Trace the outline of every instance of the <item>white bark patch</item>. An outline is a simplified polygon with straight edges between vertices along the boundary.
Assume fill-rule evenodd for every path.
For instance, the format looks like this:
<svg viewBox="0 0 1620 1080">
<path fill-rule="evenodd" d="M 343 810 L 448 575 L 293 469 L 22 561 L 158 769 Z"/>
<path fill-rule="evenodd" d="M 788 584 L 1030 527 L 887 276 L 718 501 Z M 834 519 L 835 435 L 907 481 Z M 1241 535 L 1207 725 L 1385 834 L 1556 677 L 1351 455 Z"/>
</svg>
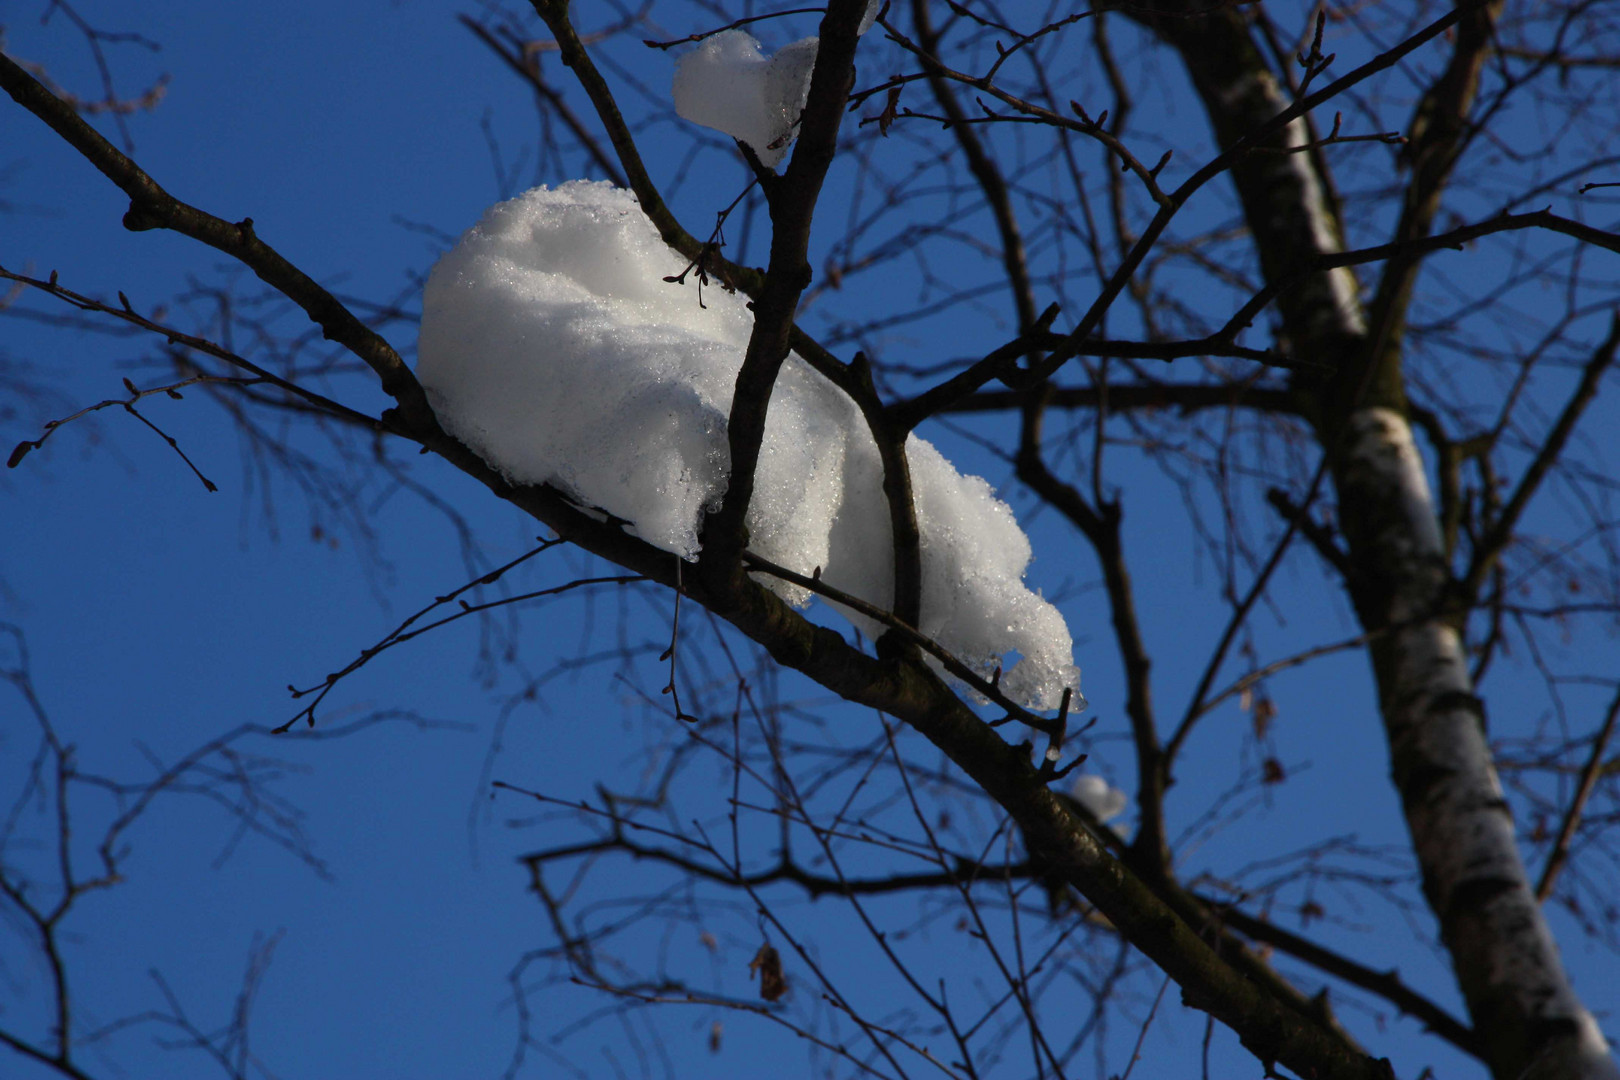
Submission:
<svg viewBox="0 0 1620 1080">
<path fill-rule="evenodd" d="M 1303 151 L 1275 155 L 1276 190 L 1290 189 L 1290 195 L 1273 200 L 1275 218 L 1272 227 L 1299 237 L 1301 248 L 1319 255 L 1339 254 L 1344 248 L 1338 224 L 1329 207 L 1326 189 L 1309 153 Z M 1366 329 L 1358 282 L 1350 267 L 1338 267 L 1303 284 L 1313 302 L 1298 305 L 1308 316 L 1313 334 L 1361 337 Z M 1290 104 L 1272 74 L 1256 70 L 1214 95 L 1227 112 L 1239 111 L 1252 117 L 1256 123 L 1282 113 Z M 1282 140 L 1291 148 L 1307 146 L 1310 134 L 1304 118 L 1296 118 L 1285 127 Z M 1252 105 L 1241 104 L 1252 96 Z M 1298 220 L 1302 211 L 1306 220 Z"/>
<path fill-rule="evenodd" d="M 1620 1080 L 1620 1068 L 1615 1061 L 1608 1042 L 1592 1015 L 1582 1011 L 1576 1049 L 1578 1075 L 1585 1080 Z"/>
<path fill-rule="evenodd" d="M 1257 69 L 1245 73 L 1229 85 L 1216 91 L 1214 96 L 1226 112 L 1231 112 L 1253 90 L 1257 88 L 1270 99 L 1278 99 L 1275 80 L 1266 71 Z"/>
<path fill-rule="evenodd" d="M 1357 488 L 1379 493 L 1380 500 L 1388 504 L 1392 496 L 1398 512 L 1385 514 L 1383 532 L 1373 540 L 1387 564 L 1392 558 L 1400 567 L 1401 578 L 1424 578 L 1398 590 L 1391 618 L 1401 622 L 1425 611 L 1433 602 L 1432 589 L 1437 586 L 1444 563 L 1444 548 L 1424 464 L 1415 444 L 1409 422 L 1400 414 L 1388 408 L 1370 408 L 1357 411 L 1348 419 L 1351 444 L 1346 456 Z"/>
<path fill-rule="evenodd" d="M 1303 194 L 1303 207 L 1310 225 L 1314 247 L 1320 254 L 1339 253 L 1344 249 L 1334 218 L 1329 210 L 1324 189 L 1307 153 L 1299 152 L 1286 155 L 1285 159 L 1298 177 Z M 1327 277 L 1339 334 L 1360 336 L 1366 329 L 1360 302 L 1359 285 L 1350 267 L 1339 267 L 1328 271 Z M 1290 123 L 1284 133 L 1289 146 L 1304 147 L 1309 142 L 1309 131 L 1302 117 Z"/>
</svg>

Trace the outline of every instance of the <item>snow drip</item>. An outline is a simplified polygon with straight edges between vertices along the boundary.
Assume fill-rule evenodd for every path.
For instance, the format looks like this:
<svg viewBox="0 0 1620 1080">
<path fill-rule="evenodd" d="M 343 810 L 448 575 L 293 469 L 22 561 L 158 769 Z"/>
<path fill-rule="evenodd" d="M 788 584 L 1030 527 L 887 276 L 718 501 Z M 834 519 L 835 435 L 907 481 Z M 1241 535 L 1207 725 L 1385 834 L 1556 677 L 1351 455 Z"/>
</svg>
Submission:
<svg viewBox="0 0 1620 1080">
<path fill-rule="evenodd" d="M 417 372 L 444 427 L 514 482 L 554 484 L 580 503 L 623 520 L 634 535 L 690 561 L 697 555 L 702 515 L 718 506 L 728 481 L 727 423 L 732 393 L 754 321 L 742 298 L 712 287 L 702 291 L 663 280 L 684 270 L 629 193 L 605 182 L 571 182 L 554 189 L 540 188 L 492 208 L 435 267 L 425 289 Z M 823 582 L 886 609 L 893 605 L 892 544 L 878 449 L 853 401 L 791 354 L 774 387 L 748 520 L 751 551 L 808 577 L 819 566 Z M 919 630 L 986 675 L 1011 652 L 1022 657 L 1001 680 L 1002 691 L 1033 707 L 1056 708 L 1064 686 L 1079 687 L 1069 630 L 1057 609 L 1022 584 L 1032 547 L 1008 508 L 979 477 L 963 477 L 928 441 L 912 436 L 907 445 L 920 530 L 924 585 Z M 764 575 L 756 577 L 786 600 L 803 607 L 810 594 Z M 842 612 L 869 637 L 882 628 L 851 611 Z"/>
</svg>

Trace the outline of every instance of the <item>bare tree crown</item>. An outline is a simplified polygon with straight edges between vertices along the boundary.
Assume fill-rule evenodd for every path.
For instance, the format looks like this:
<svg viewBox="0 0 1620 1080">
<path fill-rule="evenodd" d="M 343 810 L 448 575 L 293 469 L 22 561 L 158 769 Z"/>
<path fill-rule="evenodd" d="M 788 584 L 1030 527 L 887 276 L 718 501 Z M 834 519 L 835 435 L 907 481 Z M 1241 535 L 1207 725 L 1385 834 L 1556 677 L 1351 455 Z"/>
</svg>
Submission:
<svg viewBox="0 0 1620 1080">
<path fill-rule="evenodd" d="M 61 318 L 141 338 L 154 362 L 97 401 L 51 410 L 16 443 L 9 466 L 30 469 L 94 414 L 126 414 L 157 435 L 209 492 L 221 487 L 206 457 L 165 430 L 153 406 L 191 394 L 226 411 L 252 463 L 369 534 L 373 492 L 406 493 L 459 530 L 466 583 L 410 599 L 411 614 L 309 682 L 275 725 L 239 727 L 139 783 L 81 769 L 32 676 L 21 625 L 3 674 L 36 748 L 0 840 L 0 898 L 52 987 L 37 1031 L 0 1013 L 0 1052 L 65 1077 L 100 1075 L 70 993 L 81 977 L 62 945 L 86 896 L 118 885 L 130 829 L 161 798 L 203 792 L 251 832 L 320 867 L 290 805 L 268 797 L 279 768 L 238 748 L 261 735 L 324 737 L 355 673 L 389 664 L 455 624 L 479 625 L 490 680 L 513 691 L 501 725 L 561 671 L 604 672 L 603 711 L 645 724 L 647 752 L 584 803 L 540 789 L 509 759 L 489 778 L 499 805 L 564 819 L 569 835 L 521 858 L 547 936 L 511 973 L 519 1032 L 508 1075 L 543 1068 L 545 995 L 589 994 L 613 1017 L 701 1009 L 718 1047 L 724 1020 L 779 1030 L 830 1076 L 1128 1075 L 1158 1029 L 1202 1031 L 1205 1075 L 1217 1031 L 1268 1075 L 1384 1079 L 1441 1060 L 1504 1080 L 1620 1077 L 1603 1030 L 1606 987 L 1572 979 L 1560 948 L 1615 949 L 1620 528 L 1608 427 L 1619 327 L 1614 10 L 1581 1 L 1281 6 L 1173 0 L 1069 8 L 928 0 L 829 0 L 827 7 L 482 3 L 458 23 L 535 103 L 534 175 L 445 254 L 419 302 L 363 303 L 280 251 L 270 229 L 183 197 L 187 178 L 146 171 L 130 137 L 167 82 L 121 96 L 108 49 L 146 39 L 105 32 L 51 0 L 99 65 L 101 99 L 56 83 L 52 68 L 0 53 L 9 125 L 44 124 L 126 199 L 124 230 L 173 232 L 248 270 L 284 311 L 263 321 L 224 301 L 195 322 L 131 302 L 116 283 L 31 271 L 52 253 L 3 251 L 4 318 Z M 1405 822 L 1398 852 L 1320 834 L 1301 850 L 1265 832 L 1272 799 L 1331 817 L 1286 744 L 1332 758 L 1335 738 L 1384 747 L 1389 786 L 1367 794 Z M 247 1048 L 247 1014 L 278 937 L 256 938 L 233 1026 L 205 1031 L 164 983 L 162 1009 L 129 1020 L 174 1031 L 232 1077 L 270 1072 Z M 530 662 L 523 618 L 612 595 L 621 608 L 613 646 Z M 81 790 L 119 800 L 91 859 L 69 839 Z M 1372 959 L 1396 924 L 1445 961 L 1414 977 Z M 524 551 L 500 550 L 473 521 L 492 513 L 544 534 Z M 1354 731 L 1306 733 L 1308 711 L 1336 714 L 1360 692 Z M 843 936 L 832 939 L 794 901 L 836 897 Z M 926 933 L 949 924 L 967 941 L 945 966 Z M 1204 577 L 1154 564 L 1162 532 Z M 1416 1019 L 1428 1043 L 1386 1037 L 1385 1015 Z M 1579 671 L 1551 655 L 1560 634 L 1590 649 Z M 18 854 L 43 842 L 56 868 Z"/>
</svg>

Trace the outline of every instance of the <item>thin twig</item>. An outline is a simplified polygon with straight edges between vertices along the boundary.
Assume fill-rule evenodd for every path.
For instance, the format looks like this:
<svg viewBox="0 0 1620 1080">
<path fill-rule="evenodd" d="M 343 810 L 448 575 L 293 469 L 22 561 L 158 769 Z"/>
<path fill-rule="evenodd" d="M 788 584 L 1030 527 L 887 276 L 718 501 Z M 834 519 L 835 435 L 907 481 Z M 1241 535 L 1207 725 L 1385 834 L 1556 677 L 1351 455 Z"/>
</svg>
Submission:
<svg viewBox="0 0 1620 1080">
<path fill-rule="evenodd" d="M 1575 834 L 1588 801 L 1603 770 L 1603 757 L 1620 717 L 1620 691 L 1617 691 L 1609 706 L 1603 722 L 1593 739 L 1590 753 L 1581 773 L 1577 788 L 1563 817 L 1553 846 L 1536 887 L 1536 897 L 1544 903 L 1551 895 L 1559 874 L 1567 861 Z"/>
</svg>

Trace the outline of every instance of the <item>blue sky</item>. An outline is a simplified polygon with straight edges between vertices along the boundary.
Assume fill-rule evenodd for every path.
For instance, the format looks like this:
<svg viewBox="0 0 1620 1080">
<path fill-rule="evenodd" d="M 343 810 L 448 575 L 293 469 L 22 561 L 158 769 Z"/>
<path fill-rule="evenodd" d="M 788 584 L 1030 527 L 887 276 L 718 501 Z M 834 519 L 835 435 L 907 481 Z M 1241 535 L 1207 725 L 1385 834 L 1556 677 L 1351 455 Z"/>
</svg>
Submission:
<svg viewBox="0 0 1620 1080">
<path fill-rule="evenodd" d="M 654 657 L 669 632 L 663 599 L 631 590 L 557 602 L 524 618 L 518 664 L 483 680 L 472 621 L 395 650 L 339 688 L 321 723 L 402 710 L 433 723 L 385 722 L 342 740 L 246 738 L 239 749 L 286 763 L 274 783 L 330 877 L 263 837 L 233 841 L 232 818 L 204 799 L 177 794 L 156 804 L 129 835 L 123 883 L 81 901 L 68 937 L 80 1033 L 161 1005 L 156 970 L 205 1030 L 226 1021 L 256 936 L 277 941 L 254 1011 L 254 1049 L 275 1077 L 498 1077 L 513 1053 L 515 1022 L 505 978 L 522 953 L 551 940 L 515 855 L 580 834 L 577 826 L 529 805 L 483 786 L 489 775 L 566 800 L 589 799 L 598 781 L 629 787 L 675 723 L 642 703 L 665 678 Z M 418 497 L 373 482 L 364 489 L 376 550 L 279 476 L 252 476 L 229 420 L 199 392 L 149 410 L 221 490 L 210 495 L 159 438 L 115 408 L 65 430 L 0 482 L 0 616 L 25 633 L 34 687 L 81 768 L 134 782 L 238 724 L 276 725 L 295 713 L 284 687 L 317 682 L 410 613 L 468 578 L 455 531 Z M 122 89 L 139 90 L 164 71 L 173 77 L 159 109 L 129 118 L 138 161 L 176 195 L 232 221 L 250 215 L 261 238 L 342 294 L 415 305 L 413 284 L 439 243 L 407 222 L 455 235 L 501 195 L 482 123 L 512 162 L 536 125 L 526 92 L 455 19 L 456 5 L 408 0 L 230 5 L 170 0 L 141 7 L 85 1 L 78 10 L 98 27 L 138 31 L 163 49 L 117 44 L 109 52 Z M 0 119 L 0 263 L 148 309 L 199 284 L 241 279 L 217 254 L 175 235 L 123 231 L 121 196 L 43 126 L 7 102 Z M 1361 658 L 1351 653 L 1276 679 L 1279 755 L 1297 774 L 1239 824 L 1188 852 L 1189 865 L 1233 866 L 1341 835 L 1373 847 L 1403 841 Z M 759 1020 L 674 1007 L 652 1020 L 599 1020 L 531 1058 L 528 1076 L 808 1076 L 801 1044 Z M 1213 600 L 1216 578 L 1187 533 L 1175 491 L 1151 470 L 1126 463 L 1128 529 L 1163 701 L 1184 700 L 1219 624 L 1219 608 L 1184 603 L 1196 591 Z M 0 321 L 0 362 L 28 366 L 59 396 L 15 399 L 0 415 L 7 446 L 74 408 L 117 395 L 150 342 L 70 332 L 27 317 Z M 1091 589 L 1066 602 L 1092 711 L 1095 765 L 1129 786 L 1121 691 L 1100 594 Z M 1207 720 L 1171 809 L 1185 822 L 1256 760 L 1244 713 L 1232 705 Z M 1352 620 L 1305 557 L 1283 569 L 1290 620 L 1260 619 L 1262 654 L 1353 634 Z M 0 7 L 10 55 L 47 65 L 58 83 L 89 88 L 94 77 L 83 41 L 59 14 L 42 27 L 36 3 Z M 536 529 L 452 471 L 424 462 L 414 475 L 461 512 L 496 563 L 531 546 Z M 1394 967 L 1450 1008 L 1458 1007 L 1439 960 L 1413 951 L 1399 911 L 1356 906 L 1347 889 L 1337 914 L 1391 932 L 1360 936 L 1366 964 Z M 895 992 L 842 911 L 779 892 L 780 909 L 864 991 Z M 218 1076 L 201 1054 L 160 1047 L 161 1030 L 133 1027 L 87 1055 L 95 1076 Z M 693 940 L 650 941 L 676 969 L 718 967 L 738 994 L 757 935 L 749 913 L 714 908 L 720 953 Z M 40 1014 L 43 973 L 18 921 L 0 920 L 0 1021 L 27 1031 Z M 1064 526 L 1046 515 L 1030 525 L 1037 552 L 1030 578 L 1051 592 L 1094 578 Z M 621 644 L 642 657 L 621 670 L 602 663 L 547 681 L 538 703 L 515 708 L 495 755 L 496 722 L 525 673 Z M 1169 994 L 1146 1070 L 1172 1076 L 1196 1062 L 1202 1025 Z M 1613 956 L 1559 922 L 1566 957 L 1595 1011 L 1617 1009 Z M 677 201 L 697 232 L 742 171 L 712 152 L 698 159 Z M 0 794 L 17 791 L 36 736 L 19 699 L 0 696 Z M 588 991 L 559 982 L 535 994 L 537 1032 L 561 1031 L 607 1004 Z M 1457 1059 L 1399 1019 L 1373 1043 L 1407 1074 Z M 662 123 L 645 142 L 660 179 L 677 175 L 693 131 Z M 1009 471 L 964 438 L 929 431 L 946 453 L 1001 484 Z M 552 551 L 521 582 L 536 588 L 602 567 Z M 916 929 L 943 972 L 972 954 L 947 925 Z M 627 861 L 591 887 L 642 896 L 663 880 Z M 76 812 L 81 840 L 114 813 L 108 798 L 86 791 Z M 1581 642 L 1561 662 L 1613 670 L 1613 641 Z M 828 740 L 876 737 L 875 718 L 845 709 Z M 1231 1036 L 1220 1035 L 1218 1075 L 1251 1075 Z M 649 52 L 640 77 L 664 86 L 672 58 Z M 1115 1063 L 1136 1035 L 1128 1023 L 1109 1033 Z M 0 1076 L 46 1075 L 0 1055 Z M 815 689 L 784 679 L 782 699 L 815 698 Z M 727 1031 L 718 1055 L 706 1047 L 715 1018 Z M 1352 1011 L 1348 1022 L 1370 1035 L 1382 1022 Z M 874 904 L 897 927 L 915 910 Z M 383 398 L 356 391 L 350 403 L 375 411 Z M 415 330 L 396 326 L 391 340 L 410 347 Z"/>
</svg>

